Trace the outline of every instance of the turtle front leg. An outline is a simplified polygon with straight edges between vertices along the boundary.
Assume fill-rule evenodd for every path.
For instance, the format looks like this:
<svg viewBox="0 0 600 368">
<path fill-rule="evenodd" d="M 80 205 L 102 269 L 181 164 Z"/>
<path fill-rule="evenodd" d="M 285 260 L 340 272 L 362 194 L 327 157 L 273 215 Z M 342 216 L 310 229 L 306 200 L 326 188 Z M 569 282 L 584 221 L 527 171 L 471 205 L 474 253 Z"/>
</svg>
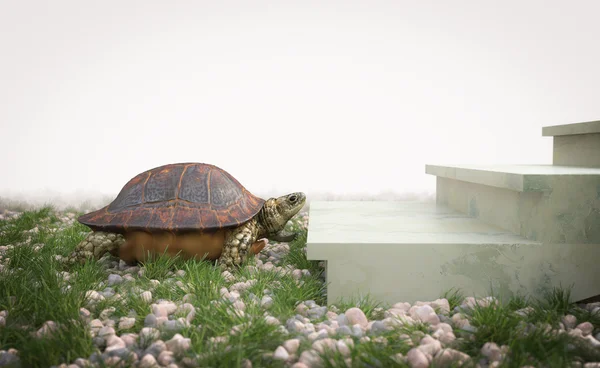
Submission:
<svg viewBox="0 0 600 368">
<path fill-rule="evenodd" d="M 256 240 L 258 231 L 255 221 L 250 221 L 242 225 L 226 232 L 222 252 L 219 258 L 219 263 L 222 269 L 231 270 L 243 264 L 249 254 L 258 249 L 260 252 L 260 244 L 254 247 L 253 246 Z"/>
<path fill-rule="evenodd" d="M 284 230 L 283 230 L 270 237 L 271 240 L 274 240 L 280 242 L 290 242 L 294 240 L 298 235 L 297 233 L 291 233 Z"/>
</svg>

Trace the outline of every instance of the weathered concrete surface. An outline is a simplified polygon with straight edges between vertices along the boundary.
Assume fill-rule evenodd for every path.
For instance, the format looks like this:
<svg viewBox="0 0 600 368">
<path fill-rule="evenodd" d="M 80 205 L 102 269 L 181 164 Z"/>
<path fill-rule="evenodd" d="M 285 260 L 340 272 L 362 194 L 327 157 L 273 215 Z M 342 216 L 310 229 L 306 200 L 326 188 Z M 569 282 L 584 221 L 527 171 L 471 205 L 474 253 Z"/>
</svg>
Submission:
<svg viewBox="0 0 600 368">
<path fill-rule="evenodd" d="M 307 259 L 327 260 L 328 303 L 334 303 L 341 297 L 347 298 L 367 293 L 376 299 L 392 303 L 403 301 L 409 302 L 433 300 L 451 288 L 460 288 L 468 295 L 488 295 L 492 289 L 494 294 L 506 297 L 516 294 L 539 296 L 551 287 L 574 285 L 572 296 L 577 300 L 600 294 L 600 285 L 589 281 L 600 279 L 600 269 L 596 266 L 600 255 L 600 244 L 545 244 L 527 239 L 440 205 L 416 202 L 313 202 L 310 209 Z"/>
<path fill-rule="evenodd" d="M 448 206 L 458 211 L 532 240 L 540 241 L 545 243 L 600 244 L 600 168 L 588 168 L 541 165 L 495 166 L 442 166 L 428 165 L 426 171 L 430 174 L 437 175 L 436 202 Z"/>
</svg>

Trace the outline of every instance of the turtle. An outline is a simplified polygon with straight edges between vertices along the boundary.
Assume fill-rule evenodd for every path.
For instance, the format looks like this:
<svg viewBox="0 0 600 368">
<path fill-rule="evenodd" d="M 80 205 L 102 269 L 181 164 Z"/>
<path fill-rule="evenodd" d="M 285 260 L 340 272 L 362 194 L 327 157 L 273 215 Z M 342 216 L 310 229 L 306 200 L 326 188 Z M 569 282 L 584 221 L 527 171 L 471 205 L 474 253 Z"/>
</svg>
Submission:
<svg viewBox="0 0 600 368">
<path fill-rule="evenodd" d="M 259 198 L 251 193 L 226 171 L 214 165 L 203 163 L 176 163 L 161 166 L 145 171 L 130 179 L 111 203 L 101 209 L 79 216 L 78 221 L 92 230 L 69 257 L 71 261 L 84 262 L 91 257 L 99 258 L 109 252 L 130 265 L 145 261 L 148 257 L 164 252 L 168 255 L 178 254 L 185 259 L 206 259 L 216 261 L 223 269 L 230 270 L 242 264 L 248 256 L 260 252 L 269 240 L 289 242 L 298 235 L 284 230 L 286 223 L 303 208 L 307 197 L 303 192 L 297 192 L 266 200 Z"/>
</svg>

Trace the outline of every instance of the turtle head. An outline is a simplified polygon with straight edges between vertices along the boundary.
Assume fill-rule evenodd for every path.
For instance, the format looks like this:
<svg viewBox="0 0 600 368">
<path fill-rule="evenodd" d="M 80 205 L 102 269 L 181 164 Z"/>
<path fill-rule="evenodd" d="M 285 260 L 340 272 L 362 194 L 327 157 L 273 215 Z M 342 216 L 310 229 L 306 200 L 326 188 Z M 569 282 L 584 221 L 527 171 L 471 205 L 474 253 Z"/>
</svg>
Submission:
<svg viewBox="0 0 600 368">
<path fill-rule="evenodd" d="M 306 201 L 306 195 L 300 191 L 276 198 L 272 198 L 266 201 L 262 209 L 259 213 L 259 221 L 265 231 L 265 237 L 272 240 L 281 241 L 290 241 L 294 239 L 295 234 L 291 234 L 284 231 L 285 226 L 288 221 L 302 209 Z"/>
</svg>

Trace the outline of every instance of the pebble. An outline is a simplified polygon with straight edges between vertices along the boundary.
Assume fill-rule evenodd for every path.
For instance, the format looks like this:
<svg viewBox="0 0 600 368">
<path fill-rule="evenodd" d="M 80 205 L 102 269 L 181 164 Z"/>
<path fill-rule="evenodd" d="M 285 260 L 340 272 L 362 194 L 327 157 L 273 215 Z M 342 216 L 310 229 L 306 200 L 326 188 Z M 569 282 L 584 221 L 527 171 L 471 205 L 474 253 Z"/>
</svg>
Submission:
<svg viewBox="0 0 600 368">
<path fill-rule="evenodd" d="M 366 329 L 368 322 L 368 320 L 366 316 L 362 310 L 358 308 L 349 308 L 344 314 L 348 322 L 348 324 L 353 326 L 357 324 L 362 328 Z"/>
<path fill-rule="evenodd" d="M 424 352 L 416 348 L 411 348 L 413 349 L 410 349 L 406 356 L 407 360 L 409 364 L 412 368 L 425 368 L 429 367 L 429 360 Z"/>
<path fill-rule="evenodd" d="M 577 319 L 575 316 L 568 314 L 569 315 L 565 315 L 562 319 L 562 322 L 567 330 L 570 330 L 574 328 L 577 324 Z"/>
<path fill-rule="evenodd" d="M 119 321 L 118 329 L 121 330 L 129 329 L 133 327 L 135 325 L 136 319 L 131 317 L 121 317 Z"/>
<path fill-rule="evenodd" d="M 160 353 L 157 359 L 158 363 L 162 365 L 162 366 L 166 366 L 174 362 L 175 361 L 174 354 L 172 351 L 165 350 Z"/>
<path fill-rule="evenodd" d="M 265 295 L 261 300 L 260 304 L 262 308 L 267 309 L 271 308 L 272 304 L 273 306 L 273 300 L 271 296 Z"/>
<path fill-rule="evenodd" d="M 587 321 L 577 325 L 575 328 L 580 330 L 582 331 L 582 335 L 585 336 L 591 335 L 592 331 L 593 333 L 594 328 L 593 324 Z"/>
<path fill-rule="evenodd" d="M 145 291 L 140 294 L 140 297 L 145 303 L 150 304 L 152 301 L 152 295 L 151 291 Z"/>
<path fill-rule="evenodd" d="M 298 351 L 300 344 L 300 340 L 295 338 L 296 339 L 290 339 L 286 340 L 283 344 L 283 346 L 287 351 L 290 354 L 294 354 Z"/>
<path fill-rule="evenodd" d="M 307 316 L 312 319 L 320 319 L 324 317 L 326 315 L 327 311 L 327 307 L 323 306 L 324 307 L 316 307 L 308 310 L 307 312 Z"/>
<path fill-rule="evenodd" d="M 409 315 L 414 319 L 434 325 L 435 325 L 441 322 L 435 311 L 430 305 L 423 305 L 421 306 L 417 306 L 411 307 L 409 311 Z"/>
<path fill-rule="evenodd" d="M 175 354 L 182 354 L 191 347 L 191 338 L 185 338 L 179 334 L 175 334 L 171 339 L 166 342 L 167 349 Z"/>
<path fill-rule="evenodd" d="M 150 354 L 146 354 L 140 361 L 138 367 L 139 368 L 156 368 L 157 364 L 158 364 L 155 357 L 154 356 Z"/>
<path fill-rule="evenodd" d="M 119 284 L 123 282 L 123 278 L 119 275 L 117 274 L 110 274 L 108 277 L 108 285 L 110 286 Z"/>
<path fill-rule="evenodd" d="M 285 361 L 289 359 L 290 355 L 288 351 L 282 346 L 278 346 L 275 351 L 273 355 L 273 359 L 278 360 Z"/>
<path fill-rule="evenodd" d="M 157 317 L 153 314 L 149 314 L 145 317 L 144 322 L 144 326 L 147 327 L 156 327 L 158 326 Z"/>
</svg>

